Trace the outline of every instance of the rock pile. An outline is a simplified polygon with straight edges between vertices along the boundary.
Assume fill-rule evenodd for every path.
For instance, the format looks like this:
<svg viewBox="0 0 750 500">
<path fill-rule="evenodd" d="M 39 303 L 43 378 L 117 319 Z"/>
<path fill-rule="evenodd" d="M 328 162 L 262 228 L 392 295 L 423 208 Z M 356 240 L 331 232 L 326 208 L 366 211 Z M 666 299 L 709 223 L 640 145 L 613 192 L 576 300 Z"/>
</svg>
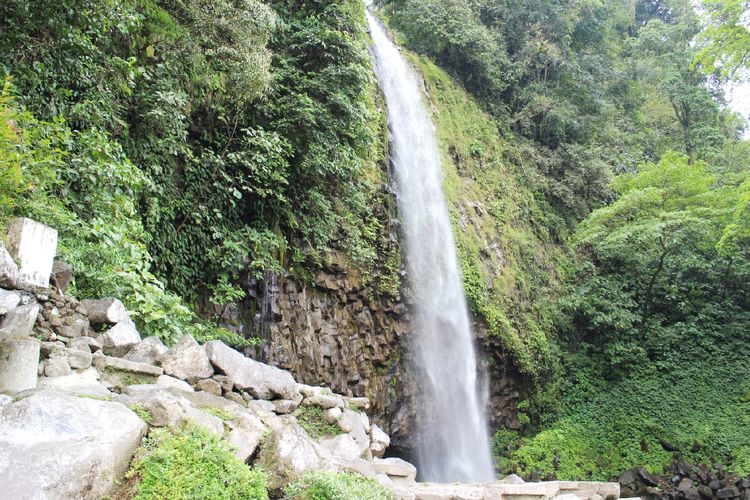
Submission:
<svg viewBox="0 0 750 500">
<path fill-rule="evenodd" d="M 679 499 L 696 500 L 750 500 L 750 477 L 742 477 L 736 474 L 725 471 L 721 465 L 716 464 L 711 467 L 705 464 L 697 465 L 677 463 L 670 470 L 671 474 L 663 476 L 652 474 L 643 468 L 627 471 L 620 476 L 619 481 L 624 495 L 631 496 L 641 496 L 654 499 L 675 500 Z"/>
</svg>

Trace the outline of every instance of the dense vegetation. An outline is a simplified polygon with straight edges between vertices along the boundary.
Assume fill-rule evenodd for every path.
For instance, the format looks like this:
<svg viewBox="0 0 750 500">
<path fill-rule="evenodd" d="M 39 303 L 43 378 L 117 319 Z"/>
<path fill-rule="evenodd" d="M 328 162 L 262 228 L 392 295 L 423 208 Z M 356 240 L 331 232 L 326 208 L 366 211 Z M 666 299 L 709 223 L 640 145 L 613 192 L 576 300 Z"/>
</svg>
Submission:
<svg viewBox="0 0 750 500">
<path fill-rule="evenodd" d="M 750 32 L 740 21 L 747 2 L 706 2 L 704 25 L 688 1 L 596 2 L 393 0 L 381 8 L 405 45 L 437 62 L 479 101 L 482 111 L 431 64 L 418 58 L 433 105 L 448 168 L 446 188 L 457 209 L 456 224 L 468 302 L 513 355 L 520 370 L 533 376 L 534 385 L 521 405 L 521 430 L 499 430 L 494 441 L 499 469 L 536 477 L 608 479 L 641 464 L 658 473 L 675 457 L 698 462 L 720 461 L 739 472 L 748 473 L 750 374 L 744 361 L 750 323 L 748 296 L 748 189 L 750 166 L 748 141 L 741 141 L 742 120 L 725 107 L 720 85 L 728 77 L 741 77 L 746 68 Z"/>
<path fill-rule="evenodd" d="M 331 247 L 341 247 L 369 280 L 385 294 L 398 292 L 398 255 L 387 237 L 387 214 L 383 116 L 376 112 L 376 91 L 363 33 L 363 6 L 357 1 L 326 3 L 279 1 L 269 5 L 253 0 L 159 2 L 151 0 L 41 1 L 14 0 L 0 5 L 0 66 L 8 76 L 0 100 L 1 125 L 0 222 L 15 213 L 30 216 L 56 227 L 61 231 L 61 255 L 75 266 L 77 294 L 82 297 L 110 294 L 123 297 L 144 332 L 172 341 L 187 328 L 200 338 L 224 335 L 209 324 L 196 324 L 195 307 L 202 299 L 221 305 L 244 298 L 244 283 L 270 270 L 290 269 L 303 278 L 324 261 Z M 373 273 L 377 259 L 388 264 L 385 272 Z"/>
</svg>

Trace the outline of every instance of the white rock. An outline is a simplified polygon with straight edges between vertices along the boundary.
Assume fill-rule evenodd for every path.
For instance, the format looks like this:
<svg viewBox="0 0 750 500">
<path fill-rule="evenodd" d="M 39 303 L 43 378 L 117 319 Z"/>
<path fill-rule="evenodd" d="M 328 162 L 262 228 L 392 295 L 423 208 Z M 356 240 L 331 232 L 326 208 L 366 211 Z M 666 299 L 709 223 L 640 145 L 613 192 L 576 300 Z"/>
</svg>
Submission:
<svg viewBox="0 0 750 500">
<path fill-rule="evenodd" d="M 107 331 L 100 337 L 103 346 L 103 350 L 107 355 L 120 357 L 124 355 L 136 344 L 142 340 L 135 325 L 132 321 L 128 320 L 118 323 Z"/>
<path fill-rule="evenodd" d="M 324 412 L 324 416 L 327 422 L 332 424 L 337 423 L 343 414 L 341 409 L 337 407 L 333 407 L 325 410 Z"/>
<path fill-rule="evenodd" d="M 83 300 L 81 304 L 86 310 L 90 323 L 95 325 L 104 324 L 110 324 L 114 325 L 121 322 L 127 321 L 131 321 L 130 317 L 123 303 L 118 299 L 109 297 L 107 298 Z"/>
<path fill-rule="evenodd" d="M 98 351 L 102 349 L 102 344 L 95 339 L 87 336 L 72 338 L 68 343 L 68 348 L 73 349 L 79 350 L 90 353 Z"/>
<path fill-rule="evenodd" d="M 21 299 L 21 297 L 19 293 L 15 291 L 10 291 L 0 288 L 0 315 L 5 314 L 17 307 Z"/>
<path fill-rule="evenodd" d="M 186 423 L 194 425 L 199 425 L 218 435 L 223 435 L 224 425 L 221 419 L 194 407 L 189 400 L 182 396 L 190 393 L 180 391 L 180 394 L 176 394 L 155 384 L 142 384 L 123 388 L 122 395 L 119 400 L 128 404 L 136 404 L 147 410 L 152 415 L 150 425 L 157 427 L 178 427 Z"/>
<path fill-rule="evenodd" d="M 208 378 L 215 372 L 205 351 L 194 339 L 191 335 L 184 335 L 175 345 L 157 359 L 157 362 L 163 367 L 166 374 L 193 383 L 201 379 Z"/>
<path fill-rule="evenodd" d="M 275 400 L 271 402 L 274 406 L 274 412 L 278 414 L 289 414 L 295 411 L 300 404 L 292 400 Z"/>
<path fill-rule="evenodd" d="M 330 451 L 334 458 L 345 460 L 353 460 L 359 458 L 361 454 L 358 444 L 352 436 L 348 434 L 340 434 L 334 437 L 320 440 L 321 447 L 322 446 Z"/>
<path fill-rule="evenodd" d="M 92 364 L 92 357 L 91 353 L 76 349 L 64 349 L 67 356 L 70 367 L 74 369 L 84 369 L 89 368 Z"/>
<path fill-rule="evenodd" d="M 17 218 L 10 223 L 7 236 L 8 252 L 19 264 L 19 269 L 17 281 L 17 286 L 34 289 L 49 287 L 49 280 L 57 247 L 57 230 L 27 218 Z"/>
<path fill-rule="evenodd" d="M 227 423 L 228 427 L 231 429 L 227 437 L 228 441 L 235 446 L 235 455 L 244 462 L 254 455 L 267 429 L 260 418 L 248 412 L 243 412 L 238 414 L 235 418 Z"/>
<path fill-rule="evenodd" d="M 0 323 L 0 338 L 25 338 L 31 336 L 33 328 L 39 312 L 40 306 L 34 302 L 30 304 L 19 306 L 8 312 Z"/>
<path fill-rule="evenodd" d="M 370 445 L 369 447 L 374 457 L 382 458 L 382 457 L 390 443 L 390 437 L 380 427 L 373 423 L 370 428 Z"/>
<path fill-rule="evenodd" d="M 247 389 L 254 397 L 261 399 L 271 399 L 275 397 L 290 400 L 294 399 L 298 391 L 297 385 L 290 373 L 284 370 L 261 363 L 246 357 L 219 341 L 211 341 L 206 343 L 204 347 L 212 364 L 219 370 L 233 379 L 236 387 L 241 390 Z"/>
<path fill-rule="evenodd" d="M 222 389 L 218 382 L 212 379 L 203 379 L 198 381 L 194 384 L 195 388 L 200 391 L 204 391 L 217 396 L 222 396 Z"/>
<path fill-rule="evenodd" d="M 385 474 L 391 477 L 402 477 L 411 481 L 415 480 L 417 471 L 415 466 L 401 459 L 394 457 L 388 458 L 374 458 L 373 462 L 376 472 Z"/>
<path fill-rule="evenodd" d="M 275 490 L 282 488 L 291 481 L 295 480 L 307 471 L 320 469 L 323 463 L 317 452 L 315 445 L 301 426 L 291 420 L 283 420 L 280 428 L 276 429 L 268 436 L 268 442 L 261 446 L 260 457 L 260 465 L 270 468 L 269 472 L 270 480 L 270 489 Z"/>
<path fill-rule="evenodd" d="M 92 367 L 87 369 L 73 372 L 68 375 L 56 377 L 41 377 L 38 382 L 39 387 L 54 389 L 71 394 L 104 397 L 111 396 L 111 392 L 98 381 L 99 373 Z"/>
<path fill-rule="evenodd" d="M 157 336 L 151 336 L 142 340 L 133 346 L 123 357 L 125 359 L 144 363 L 155 364 L 158 357 L 167 352 L 169 350 Z"/>
<path fill-rule="evenodd" d="M 73 498 L 86 500 L 102 498 L 112 491 L 126 470 L 134 453 L 148 427 L 130 410 L 122 404 L 66 395 L 50 389 L 46 389 L 4 407 L 0 412 L 0 475 L 3 479 L 2 498 L 15 499 L 42 499 Z"/>
<path fill-rule="evenodd" d="M 521 477 L 515 474 L 510 474 L 504 478 L 500 481 L 501 483 L 510 484 L 524 484 L 525 482 Z"/>
<path fill-rule="evenodd" d="M 48 377 L 60 377 L 70 375 L 72 372 L 67 356 L 61 355 L 56 355 L 45 361 L 44 375 Z"/>
<path fill-rule="evenodd" d="M 305 398 L 302 403 L 305 406 L 317 406 L 324 409 L 327 409 L 336 407 L 343 408 L 346 406 L 344 401 L 342 397 L 335 395 L 314 395 Z"/>
<path fill-rule="evenodd" d="M 304 397 L 308 397 L 324 395 L 331 395 L 332 393 L 331 389 L 327 387 L 312 386 L 304 384 L 297 384 L 298 390 Z"/>
<path fill-rule="evenodd" d="M 40 348 L 40 344 L 37 340 L 25 339 L 10 340 L 0 341 L 0 391 L 11 394 L 36 387 Z"/>
<path fill-rule="evenodd" d="M 189 392 L 195 392 L 192 386 L 186 382 L 170 376 L 166 375 L 162 375 L 157 378 L 156 384 L 166 388 L 175 388 L 182 391 Z"/>
</svg>

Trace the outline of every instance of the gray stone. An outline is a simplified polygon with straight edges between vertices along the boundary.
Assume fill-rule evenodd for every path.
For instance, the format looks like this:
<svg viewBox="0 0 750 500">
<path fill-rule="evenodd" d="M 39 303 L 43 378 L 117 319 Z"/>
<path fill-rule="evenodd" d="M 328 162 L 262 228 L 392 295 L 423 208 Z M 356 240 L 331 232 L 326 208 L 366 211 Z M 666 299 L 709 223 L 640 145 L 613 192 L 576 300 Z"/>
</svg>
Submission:
<svg viewBox="0 0 750 500">
<path fill-rule="evenodd" d="M 298 390 L 304 397 L 308 397 L 324 395 L 332 395 L 331 389 L 327 387 L 320 387 L 312 386 L 304 384 L 297 384 Z"/>
<path fill-rule="evenodd" d="M 71 324 L 67 324 L 60 327 L 58 331 L 60 335 L 65 336 L 71 338 L 77 338 L 82 336 L 86 336 L 89 332 L 90 326 L 89 321 L 85 318 L 80 317 L 72 319 Z"/>
<path fill-rule="evenodd" d="M 86 352 L 92 353 L 101 350 L 102 346 L 96 339 L 86 336 L 81 337 L 77 337 L 72 339 L 68 342 L 68 348 L 73 349 L 80 350 Z"/>
<path fill-rule="evenodd" d="M 30 337 L 40 309 L 39 305 L 35 303 L 19 306 L 8 312 L 4 317 L 0 325 L 0 338 L 25 338 Z"/>
<path fill-rule="evenodd" d="M 234 387 L 234 381 L 231 377 L 224 375 L 217 375 L 215 374 L 212 378 L 219 384 L 224 392 L 231 392 Z"/>
<path fill-rule="evenodd" d="M 388 458 L 373 458 L 373 464 L 376 472 L 385 474 L 391 477 L 402 477 L 408 479 L 406 480 L 414 481 L 416 477 L 416 467 L 413 465 L 401 459 L 394 457 Z"/>
<path fill-rule="evenodd" d="M 90 323 L 94 325 L 105 324 L 109 324 L 114 325 L 123 322 L 131 321 L 130 317 L 125 307 L 120 300 L 111 297 L 91 300 L 84 300 L 80 303 L 86 310 Z"/>
<path fill-rule="evenodd" d="M 161 367 L 157 367 L 149 364 L 141 363 L 104 355 L 98 353 L 93 356 L 93 364 L 101 373 L 108 368 L 116 370 L 125 371 L 140 374 L 158 377 L 164 373 Z"/>
<path fill-rule="evenodd" d="M 334 437 L 320 440 L 320 445 L 330 451 L 334 458 L 345 460 L 353 460 L 359 458 L 361 454 L 360 449 L 354 438 L 348 434 L 341 434 Z"/>
<path fill-rule="evenodd" d="M 84 370 L 71 372 L 69 375 L 54 377 L 41 377 L 38 382 L 39 387 L 54 389 L 71 394 L 80 395 L 85 395 L 101 397 L 106 397 L 111 396 L 111 392 L 98 381 L 99 373 L 92 367 Z"/>
<path fill-rule="evenodd" d="M 125 406 L 117 403 L 66 395 L 54 390 L 45 389 L 4 407 L 0 413 L 0 448 L 3 458 L 0 462 L 0 475 L 3 479 L 2 497 L 17 499 L 73 498 L 87 500 L 99 499 L 111 493 L 126 470 L 134 453 L 147 429 L 147 425 Z"/>
<path fill-rule="evenodd" d="M 382 458 L 387 448 L 390 444 L 390 437 L 380 427 L 373 423 L 370 428 L 370 444 L 369 448 L 373 456 L 378 458 Z"/>
<path fill-rule="evenodd" d="M 104 333 L 101 337 L 104 353 L 108 355 L 120 357 L 124 355 L 136 344 L 141 341 L 141 337 L 132 321 L 128 320 L 118 323 Z"/>
<path fill-rule="evenodd" d="M 15 291 L 10 291 L 0 288 L 0 315 L 3 315 L 7 313 L 17 307 L 21 299 L 21 297 L 19 293 Z"/>
<path fill-rule="evenodd" d="M 344 399 L 348 404 L 350 408 L 364 410 L 369 409 L 370 405 L 370 400 L 365 397 L 344 397 Z"/>
<path fill-rule="evenodd" d="M 178 379 L 167 375 L 162 375 L 157 378 L 156 384 L 161 386 L 165 388 L 175 388 L 182 391 L 189 392 L 194 392 L 194 388 L 184 381 Z"/>
<path fill-rule="evenodd" d="M 171 348 L 165 353 L 159 357 L 157 361 L 164 369 L 165 373 L 183 380 L 193 383 L 201 379 L 208 378 L 215 372 L 205 351 L 194 339 L 191 335 L 185 335 Z"/>
<path fill-rule="evenodd" d="M 92 355 L 91 353 L 76 349 L 66 349 L 65 351 L 67 356 L 70 367 L 74 369 L 84 369 L 89 368 L 92 364 Z"/>
<path fill-rule="evenodd" d="M 194 406 L 198 408 L 220 408 L 235 413 L 244 410 L 243 406 L 238 404 L 223 397 L 208 393 L 203 391 L 195 392 L 186 392 L 173 388 L 169 388 L 168 392 L 185 398 Z"/>
<path fill-rule="evenodd" d="M 225 398 L 238 404 L 243 406 L 247 403 L 246 402 L 240 394 L 233 392 L 229 392 L 224 394 Z"/>
<path fill-rule="evenodd" d="M 200 391 L 204 391 L 218 396 L 222 396 L 222 391 L 221 387 L 217 381 L 210 379 L 202 379 L 194 384 L 195 388 Z"/>
<path fill-rule="evenodd" d="M 50 280 L 53 286 L 59 290 L 61 294 L 66 294 L 73 277 L 73 271 L 72 266 L 65 262 L 57 259 L 54 259 Z"/>
<path fill-rule="evenodd" d="M 67 356 L 60 352 L 54 352 L 45 363 L 44 374 L 48 377 L 59 377 L 66 376 L 71 374 L 71 367 Z"/>
<path fill-rule="evenodd" d="M 269 472 L 270 479 L 269 484 L 270 490 L 279 490 L 308 471 L 320 469 L 323 463 L 316 449 L 315 445 L 301 426 L 291 420 L 282 420 L 280 426 L 267 436 L 268 442 L 264 442 L 261 448 L 259 459 L 261 466 Z"/>
<path fill-rule="evenodd" d="M 2 394 L 0 394 L 0 411 L 6 406 L 13 402 L 13 398 L 10 396 Z"/>
<path fill-rule="evenodd" d="M 7 251 L 19 264 L 16 286 L 34 290 L 39 289 L 45 289 L 49 287 L 49 280 L 57 247 L 57 231 L 49 227 L 27 218 L 19 218 L 12 221 L 8 228 L 7 240 L 8 244 Z"/>
<path fill-rule="evenodd" d="M 301 403 L 305 406 L 317 406 L 324 409 L 334 408 L 335 407 L 344 408 L 345 404 L 343 398 L 335 395 L 313 395 L 305 398 Z"/>
<path fill-rule="evenodd" d="M 324 416 L 327 422 L 332 424 L 337 423 L 343 414 L 341 409 L 337 407 L 333 407 L 328 409 L 324 411 Z"/>
<path fill-rule="evenodd" d="M 123 357 L 128 360 L 145 363 L 155 364 L 158 357 L 167 352 L 169 350 L 157 336 L 151 336 L 142 340 L 133 346 Z"/>
<path fill-rule="evenodd" d="M 261 363 L 246 357 L 219 341 L 206 342 L 204 347 L 212 364 L 219 370 L 233 379 L 236 387 L 241 390 L 246 389 L 255 397 L 261 399 L 270 399 L 277 397 L 284 399 L 293 399 L 298 391 L 296 383 L 289 372 Z"/>
<path fill-rule="evenodd" d="M 337 421 L 338 425 L 341 430 L 350 434 L 354 439 L 359 447 L 361 454 L 370 448 L 370 440 L 368 433 L 370 429 L 369 420 L 365 414 L 356 412 L 345 407 L 341 418 Z"/>
<path fill-rule="evenodd" d="M 267 429 L 260 419 L 254 415 L 248 412 L 242 412 L 226 424 L 231 429 L 226 439 L 235 446 L 235 455 L 243 461 L 246 461 L 255 454 L 262 439 Z"/>
<path fill-rule="evenodd" d="M 37 374 L 40 350 L 40 343 L 35 340 L 20 339 L 0 341 L 0 391 L 10 394 L 37 387 Z"/>
<path fill-rule="evenodd" d="M 11 255 L 9 254 L 2 241 L 0 241 L 0 286 L 15 288 L 18 281 L 19 270 Z"/>
<path fill-rule="evenodd" d="M 295 411 L 300 404 L 292 400 L 274 400 L 272 402 L 274 406 L 274 412 L 278 414 L 289 414 Z"/>
<path fill-rule="evenodd" d="M 525 482 L 521 477 L 515 474 L 510 474 L 504 478 L 500 481 L 501 483 L 510 484 L 524 484 Z"/>
</svg>

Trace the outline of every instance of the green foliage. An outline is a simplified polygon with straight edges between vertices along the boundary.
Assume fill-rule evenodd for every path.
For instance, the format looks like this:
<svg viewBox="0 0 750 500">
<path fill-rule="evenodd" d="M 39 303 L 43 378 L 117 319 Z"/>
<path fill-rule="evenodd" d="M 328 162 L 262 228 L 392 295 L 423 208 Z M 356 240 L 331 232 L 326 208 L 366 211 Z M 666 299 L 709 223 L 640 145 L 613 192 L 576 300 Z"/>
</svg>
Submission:
<svg viewBox="0 0 750 500">
<path fill-rule="evenodd" d="M 226 422 L 234 420 L 235 416 L 230 412 L 224 408 L 212 407 L 208 407 L 201 410 L 211 415 L 219 418 L 223 421 Z"/>
<path fill-rule="evenodd" d="M 354 474 L 338 473 L 323 471 L 307 472 L 302 478 L 289 484 L 284 490 L 285 498 L 292 500 L 385 500 L 392 498 L 392 493 L 374 479 Z"/>
<path fill-rule="evenodd" d="M 266 480 L 263 471 L 248 468 L 243 462 L 235 457 L 229 445 L 218 437 L 200 427 L 185 427 L 171 430 L 163 428 L 153 429 L 136 455 L 132 467 L 127 476 L 139 478 L 135 499 L 169 498 L 178 499 L 196 498 L 229 499 L 267 499 Z"/>
<path fill-rule="evenodd" d="M 147 409 L 137 404 L 133 404 L 128 406 L 139 418 L 148 424 L 150 424 L 153 418 L 151 412 Z"/>
<path fill-rule="evenodd" d="M 311 437 L 315 439 L 330 436 L 334 436 L 342 433 L 341 429 L 334 423 L 329 423 L 326 419 L 325 414 L 323 409 L 317 406 L 308 406 L 302 405 L 293 413 L 297 418 L 299 423 Z"/>
<path fill-rule="evenodd" d="M 744 0 L 704 0 L 702 4 L 706 25 L 699 38 L 701 49 L 696 55 L 695 62 L 701 66 L 703 70 L 709 73 L 717 72 L 723 77 L 742 77 L 747 76 L 747 71 L 750 66 L 750 29 L 747 24 L 747 14 L 750 4 Z"/>
</svg>

